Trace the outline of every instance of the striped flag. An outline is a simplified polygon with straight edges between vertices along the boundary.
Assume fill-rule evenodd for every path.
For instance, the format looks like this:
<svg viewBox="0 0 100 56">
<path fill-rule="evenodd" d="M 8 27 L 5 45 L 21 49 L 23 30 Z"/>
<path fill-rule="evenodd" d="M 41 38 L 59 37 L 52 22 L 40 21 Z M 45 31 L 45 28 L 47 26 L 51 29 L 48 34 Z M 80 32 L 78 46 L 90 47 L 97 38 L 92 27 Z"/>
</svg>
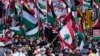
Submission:
<svg viewBox="0 0 100 56">
<path fill-rule="evenodd" d="M 22 23 L 24 23 L 29 29 L 33 29 L 38 22 L 38 18 L 37 20 L 28 9 L 24 6 L 23 5 L 22 17 L 23 15 Z"/>
<path fill-rule="evenodd" d="M 15 8 L 17 12 L 16 14 L 18 15 L 22 14 L 21 13 L 22 8 L 21 3 L 17 2 L 19 3 L 16 2 L 15 4 Z"/>
<path fill-rule="evenodd" d="M 91 7 L 90 8 L 91 3 L 84 1 L 83 2 L 83 5 L 82 8 L 83 6 L 82 11 L 84 14 L 86 9 L 90 9 Z"/>
<path fill-rule="evenodd" d="M 54 12 L 53 7 L 50 3 L 49 5 L 49 2 L 47 2 L 47 19 L 48 23 L 52 24 L 50 25 L 55 25 L 56 23 L 56 14 Z"/>
<path fill-rule="evenodd" d="M 90 8 L 90 3 L 85 1 L 83 2 L 83 6 L 85 6 L 85 8 L 88 8 L 86 9 Z"/>
<path fill-rule="evenodd" d="M 71 12 L 69 13 L 68 13 L 64 19 L 64 22 L 70 24 L 73 29 L 76 30 L 76 23 L 74 18 L 72 14 L 72 12 Z"/>
<path fill-rule="evenodd" d="M 38 4 L 41 9 L 46 9 L 46 0 L 38 0 Z"/>
<path fill-rule="evenodd" d="M 31 15 L 37 14 L 34 12 L 36 12 L 34 7 L 34 3 L 30 2 L 28 3 L 29 9 L 29 11 L 33 14 Z"/>
<path fill-rule="evenodd" d="M 71 26 L 70 24 L 67 24 L 60 30 L 59 35 L 59 40 L 60 38 L 61 42 L 64 42 L 68 48 L 73 49 L 73 45 L 71 44 L 73 44 L 74 36 L 74 31 Z"/>
<path fill-rule="evenodd" d="M 39 17 L 41 21 L 41 22 L 45 23 L 46 21 L 46 17 L 40 9 L 39 10 Z"/>
<path fill-rule="evenodd" d="M 46 12 L 47 6 L 47 1 L 45 0 L 38 0 L 38 4 L 37 5 L 40 10 L 44 12 Z"/>
<path fill-rule="evenodd" d="M 38 34 L 39 27 L 35 27 L 35 28 L 25 33 L 27 34 L 24 35 L 28 36 L 31 36 L 36 34 L 37 32 Z"/>
<path fill-rule="evenodd" d="M 17 27 L 10 27 L 10 30 L 14 32 L 14 34 L 22 34 L 21 29 L 20 31 L 20 26 L 15 26 Z"/>
<path fill-rule="evenodd" d="M 78 41 L 79 40 L 78 44 L 81 50 L 83 47 L 86 43 L 86 39 L 84 34 L 80 32 L 77 33 L 78 37 Z"/>
</svg>

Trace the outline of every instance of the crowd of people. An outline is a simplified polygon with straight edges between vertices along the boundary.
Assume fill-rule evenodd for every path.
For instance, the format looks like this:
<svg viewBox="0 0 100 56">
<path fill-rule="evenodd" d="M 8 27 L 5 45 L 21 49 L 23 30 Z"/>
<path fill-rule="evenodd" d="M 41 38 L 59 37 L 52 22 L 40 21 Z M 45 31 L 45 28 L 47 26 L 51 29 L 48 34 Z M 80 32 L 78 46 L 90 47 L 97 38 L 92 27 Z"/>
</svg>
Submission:
<svg viewBox="0 0 100 56">
<path fill-rule="evenodd" d="M 9 38 L 7 39 L 13 39 L 11 40 L 13 41 L 8 44 L 1 42 L 0 43 L 0 56 L 99 56 L 100 54 L 100 41 L 93 41 L 87 42 L 89 43 L 82 48 L 84 49 L 80 49 L 77 45 L 76 48 L 73 50 L 71 50 L 68 48 L 61 49 L 61 45 L 60 47 L 61 42 L 59 41 L 54 42 L 56 43 L 51 44 L 48 40 L 47 38 L 42 39 L 41 36 L 39 39 L 35 39 L 31 38 L 32 39 L 27 39 L 23 36 L 16 35 L 12 38 L 7 37 Z"/>
<path fill-rule="evenodd" d="M 76 41 L 73 45 L 74 45 L 74 48 L 72 49 L 68 48 L 66 44 L 66 47 L 62 48 L 61 43 L 62 45 L 61 41 L 60 41 L 58 36 L 59 32 L 61 29 L 66 23 L 62 21 L 64 20 L 60 18 L 61 22 L 58 20 L 57 24 L 56 25 L 52 25 L 48 23 L 48 26 L 46 23 L 48 22 L 43 23 L 43 24 L 47 25 L 45 26 L 40 27 L 43 28 L 38 34 L 38 36 L 31 36 L 28 38 L 25 34 L 26 32 L 24 31 L 22 32 L 22 36 L 20 32 L 16 32 L 9 28 L 14 27 L 20 26 L 18 27 L 22 29 L 20 30 L 26 30 L 27 32 L 31 30 L 31 26 L 30 29 L 27 29 L 29 25 L 28 26 L 20 20 L 22 20 L 22 18 L 17 18 L 17 16 L 22 16 L 22 14 L 21 14 L 24 9 L 20 8 L 22 9 L 18 8 L 17 6 L 18 5 L 19 7 L 23 5 L 21 4 L 24 4 L 23 0 L 20 2 L 18 2 L 18 1 L 20 1 L 20 0 L 16 0 L 14 1 L 16 3 L 15 4 L 14 8 L 15 8 L 15 5 L 18 9 L 17 13 L 16 15 L 16 11 L 13 12 L 9 9 L 13 9 L 13 8 L 9 8 L 10 6 L 12 7 L 13 3 L 11 2 L 11 5 L 10 3 L 8 0 L 1 0 L 3 1 L 7 1 L 5 2 L 1 2 L 4 3 L 4 7 L 3 8 L 4 12 L 1 13 L 5 15 L 1 15 L 0 22 L 0 56 L 100 56 L 100 40 L 92 40 L 90 36 L 87 34 L 91 34 L 89 33 L 85 34 L 86 40 L 86 46 L 85 44 L 81 50 L 80 47 L 78 45 L 79 42 L 76 42 L 78 41 L 77 36 L 73 36 L 75 37 L 75 41 Z M 64 5 L 57 4 L 59 5 L 56 4 L 56 0 L 54 0 L 54 4 L 55 6 L 54 11 L 57 17 L 58 18 L 63 14 L 67 15 L 66 11 L 68 12 L 66 9 L 66 7 L 69 6 L 69 8 L 71 4 L 67 3 L 69 4 L 66 6 L 67 5 L 62 4 Z M 30 9 L 32 6 L 32 4 L 30 4 L 34 2 L 28 2 L 27 4 L 30 5 Z M 82 15 L 79 15 L 75 17 L 81 16 L 82 17 L 86 17 L 86 15 L 80 16 Z M 25 5 L 26 7 L 29 11 L 29 7 L 28 9 L 26 4 Z M 12 13 L 11 15 L 9 12 L 12 12 Z M 82 14 L 86 14 L 84 13 L 86 12 L 82 13 Z M 69 16 L 73 16 L 73 17 L 75 16 L 71 15 Z M 29 1 L 28 0 L 25 0 L 25 1 Z M 66 4 L 65 0 L 64 3 Z M 2 9 L 1 6 L 0 9 Z M 33 0 L 29 0 L 30 1 L 31 1 Z M 98 10 L 100 11 L 99 8 Z M 27 15 L 24 16 L 26 16 L 27 18 Z M 81 21 L 80 18 L 79 20 Z M 39 22 L 40 23 L 41 25 L 41 22 Z M 32 32 L 33 33 L 36 31 Z M 44 1 L 46 0 L 42 0 Z M 69 12 L 70 10 L 71 10 L 70 8 Z M 32 14 L 31 12 L 30 14 Z M 37 12 L 36 14 L 38 14 Z M 18 28 L 17 30 L 19 30 Z M 76 31 L 78 31 L 77 29 Z M 35 9 L 35 6 L 34 7 Z M 9 15 L 6 15 L 7 14 Z M 29 15 L 30 16 L 29 14 L 28 17 Z"/>
</svg>

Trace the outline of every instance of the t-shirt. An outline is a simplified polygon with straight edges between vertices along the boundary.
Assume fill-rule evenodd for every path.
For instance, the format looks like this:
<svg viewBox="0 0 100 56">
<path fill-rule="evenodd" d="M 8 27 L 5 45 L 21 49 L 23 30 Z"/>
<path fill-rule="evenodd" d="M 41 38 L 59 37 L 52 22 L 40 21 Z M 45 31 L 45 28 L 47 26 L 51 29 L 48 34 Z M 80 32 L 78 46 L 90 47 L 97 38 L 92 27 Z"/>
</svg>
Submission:
<svg viewBox="0 0 100 56">
<path fill-rule="evenodd" d="M 92 53 L 88 56 L 96 56 L 96 54 Z"/>
<path fill-rule="evenodd" d="M 23 53 L 21 52 L 17 52 L 12 55 L 14 56 L 27 56 Z"/>
</svg>

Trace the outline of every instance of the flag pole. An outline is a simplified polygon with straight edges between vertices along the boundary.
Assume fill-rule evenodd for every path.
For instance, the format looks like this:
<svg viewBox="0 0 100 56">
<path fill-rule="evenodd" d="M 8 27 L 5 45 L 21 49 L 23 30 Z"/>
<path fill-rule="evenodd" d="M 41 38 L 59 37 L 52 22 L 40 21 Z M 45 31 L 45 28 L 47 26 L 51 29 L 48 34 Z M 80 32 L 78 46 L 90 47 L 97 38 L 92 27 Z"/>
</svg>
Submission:
<svg viewBox="0 0 100 56">
<path fill-rule="evenodd" d="M 36 8 L 37 10 L 37 14 L 38 24 L 39 30 L 37 31 L 40 31 L 40 21 L 39 14 L 39 10 L 40 9 Z M 40 32 L 38 32 L 38 38 L 40 38 Z M 37 4 L 36 2 L 36 6 L 37 8 Z"/>
<path fill-rule="evenodd" d="M 98 10 L 99 8 L 98 13 L 98 18 L 100 21 L 100 14 L 99 16 L 100 12 L 100 3 L 98 1 L 98 8 L 99 6 Z M 99 49 L 99 56 L 100 56 L 100 47 Z"/>
<path fill-rule="evenodd" d="M 48 26 L 47 25 L 48 21 L 47 22 L 47 17 L 48 9 L 47 4 L 48 0 L 44 1 L 46 2 L 46 10 L 45 8 L 46 12 L 43 12 L 43 15 L 46 20 L 45 24 L 44 22 L 42 27 L 43 31 L 42 29 L 43 37 L 44 40 L 45 36 L 45 26 L 44 25 Z"/>
<path fill-rule="evenodd" d="M 57 38 L 59 35 L 58 33 L 57 35 L 52 41 L 49 46 L 51 46 Z"/>
</svg>

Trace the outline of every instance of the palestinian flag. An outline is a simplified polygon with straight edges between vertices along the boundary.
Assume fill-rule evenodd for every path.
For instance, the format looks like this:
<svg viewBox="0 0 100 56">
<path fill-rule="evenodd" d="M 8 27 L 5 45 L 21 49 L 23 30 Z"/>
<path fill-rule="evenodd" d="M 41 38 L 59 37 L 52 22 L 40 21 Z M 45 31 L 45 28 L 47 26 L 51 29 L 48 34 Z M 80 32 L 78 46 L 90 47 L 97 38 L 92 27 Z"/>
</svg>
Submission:
<svg viewBox="0 0 100 56">
<path fill-rule="evenodd" d="M 83 1 L 83 9 L 92 9 L 93 7 L 93 0 L 89 1 Z"/>
<path fill-rule="evenodd" d="M 53 6 L 51 4 L 50 6 L 48 1 L 47 4 L 47 19 L 48 23 L 52 24 L 50 25 L 55 25 L 56 23 L 56 14 L 54 13 Z"/>
<path fill-rule="evenodd" d="M 86 39 L 84 34 L 80 32 L 77 33 L 78 37 L 78 41 L 79 40 L 78 44 L 81 50 L 83 47 L 86 43 Z"/>
<path fill-rule="evenodd" d="M 21 28 L 20 26 L 15 26 L 17 27 L 10 27 L 10 30 L 14 32 L 14 34 L 17 34 L 22 36 L 25 35 L 26 29 Z"/>
<path fill-rule="evenodd" d="M 45 23 L 46 21 L 46 16 L 41 13 L 39 13 L 39 17 L 41 21 L 41 22 Z"/>
<path fill-rule="evenodd" d="M 20 31 L 20 26 L 15 26 L 17 27 L 10 27 L 10 30 L 14 32 L 14 34 L 20 34 L 18 35 L 22 34 L 21 29 Z"/>
<path fill-rule="evenodd" d="M 90 7 L 90 3 L 85 1 L 83 2 L 83 6 L 84 6 L 88 9 Z"/>
<path fill-rule="evenodd" d="M 39 18 L 41 22 L 45 23 L 46 21 L 46 15 L 44 15 L 44 14 L 38 7 Z"/>
<path fill-rule="evenodd" d="M 24 23 L 27 27 L 29 29 L 33 29 L 36 25 L 38 21 L 38 19 L 36 19 L 28 9 L 24 6 L 23 5 L 22 16 L 23 16 L 22 23 Z"/>
<path fill-rule="evenodd" d="M 50 25 L 55 25 L 56 21 L 55 23 L 55 19 L 54 19 L 52 14 L 50 13 L 52 12 L 48 12 L 47 19 L 48 23 L 52 24 Z"/>
<path fill-rule="evenodd" d="M 45 0 L 38 0 L 38 5 L 37 5 L 40 10 L 42 11 L 46 11 L 47 1 Z"/>
<path fill-rule="evenodd" d="M 7 9 L 9 8 L 8 12 L 7 12 L 10 17 L 14 17 L 15 13 L 15 3 L 16 2 L 12 1 L 7 2 L 9 3 Z"/>
<path fill-rule="evenodd" d="M 34 3 L 30 2 L 29 4 L 28 2 L 29 10 L 32 14 L 32 15 L 37 14 L 34 12 L 36 12 L 34 7 Z"/>
<path fill-rule="evenodd" d="M 74 31 L 70 24 L 65 25 L 60 31 L 59 34 L 59 39 L 62 41 L 60 42 L 64 42 L 68 48 L 73 49 L 73 45 L 74 35 Z"/>
<path fill-rule="evenodd" d="M 15 7 L 16 11 L 15 12 L 17 11 L 17 13 L 15 14 L 20 15 L 21 13 L 22 7 L 20 3 L 15 3 Z"/>
<path fill-rule="evenodd" d="M 38 33 L 39 29 L 39 27 L 35 27 L 35 28 L 27 32 L 26 31 L 26 36 L 32 36 Z"/>
</svg>

